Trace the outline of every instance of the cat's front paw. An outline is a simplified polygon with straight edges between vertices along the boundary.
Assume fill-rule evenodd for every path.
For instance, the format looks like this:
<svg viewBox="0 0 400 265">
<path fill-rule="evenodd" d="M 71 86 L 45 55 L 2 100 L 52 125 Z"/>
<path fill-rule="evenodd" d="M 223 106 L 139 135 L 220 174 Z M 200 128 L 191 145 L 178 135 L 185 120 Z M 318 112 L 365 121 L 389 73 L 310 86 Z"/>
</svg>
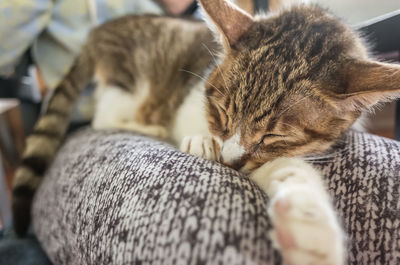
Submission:
<svg viewBox="0 0 400 265">
<path fill-rule="evenodd" d="M 210 160 L 214 161 L 218 161 L 220 156 L 220 146 L 217 141 L 217 140 L 210 136 L 198 135 L 193 136 L 186 136 L 182 141 L 180 148 L 180 150 L 186 153 L 190 154 Z"/>
<path fill-rule="evenodd" d="M 344 235 L 340 228 L 333 209 L 330 203 L 312 189 L 306 186 L 298 186 L 281 190 L 273 197 L 269 207 L 268 212 L 274 227 L 271 236 L 275 246 L 280 250 L 285 264 L 296 265 L 342 265 L 344 261 Z"/>
</svg>

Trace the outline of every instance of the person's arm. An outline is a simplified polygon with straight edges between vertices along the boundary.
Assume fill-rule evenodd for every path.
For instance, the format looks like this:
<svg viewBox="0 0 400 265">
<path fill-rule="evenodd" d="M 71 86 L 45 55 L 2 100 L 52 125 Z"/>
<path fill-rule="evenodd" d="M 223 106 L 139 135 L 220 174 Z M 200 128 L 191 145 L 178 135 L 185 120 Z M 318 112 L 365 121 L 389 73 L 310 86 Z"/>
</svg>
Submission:
<svg viewBox="0 0 400 265">
<path fill-rule="evenodd" d="M 12 75 L 15 67 L 21 56 L 32 44 L 37 37 L 47 25 L 51 17 L 51 9 L 53 4 L 53 0 L 14 0 L 10 1 L 0 1 L 0 76 L 8 77 Z"/>
<path fill-rule="evenodd" d="M 193 0 L 158 0 L 167 12 L 171 13 L 169 14 L 177 15 L 181 14 L 188 9 L 190 5 L 195 1 Z"/>
</svg>

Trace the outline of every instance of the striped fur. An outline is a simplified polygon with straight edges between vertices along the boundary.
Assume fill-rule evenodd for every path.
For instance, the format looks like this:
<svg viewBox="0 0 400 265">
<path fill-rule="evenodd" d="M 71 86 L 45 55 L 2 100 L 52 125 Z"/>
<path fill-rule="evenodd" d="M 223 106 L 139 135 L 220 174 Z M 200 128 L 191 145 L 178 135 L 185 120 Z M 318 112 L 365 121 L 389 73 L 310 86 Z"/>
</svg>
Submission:
<svg viewBox="0 0 400 265">
<path fill-rule="evenodd" d="M 229 166 L 248 172 L 278 157 L 290 157 L 321 153 L 331 147 L 352 125 L 364 110 L 368 110 L 380 102 L 390 100 L 400 95 L 400 66 L 376 62 L 370 59 L 361 39 L 353 30 L 327 11 L 315 5 L 295 5 L 266 16 L 251 16 L 222 1 L 205 0 L 201 3 L 210 17 L 211 23 L 220 23 L 217 34 L 223 36 L 225 51 L 222 62 L 210 75 L 206 85 L 207 107 L 211 133 L 222 140 L 224 145 L 229 145 L 233 136 L 240 135 L 240 139 L 235 141 L 236 150 L 242 149 L 239 155 L 232 156 L 232 150 L 221 159 Z"/>
<path fill-rule="evenodd" d="M 42 177 L 62 141 L 68 125 L 69 115 L 74 105 L 76 99 L 84 87 L 90 80 L 93 73 L 93 62 L 90 51 L 84 48 L 81 55 L 69 73 L 66 77 L 55 90 L 53 95 L 49 102 L 46 112 L 41 116 L 32 133 L 27 139 L 26 144 L 26 148 L 23 154 L 21 164 L 16 173 L 14 178 L 13 197 L 12 205 L 14 220 L 14 226 L 15 230 L 18 235 L 23 235 L 28 230 L 30 215 L 30 208 L 33 196 L 35 191 L 39 185 Z"/>
<path fill-rule="evenodd" d="M 209 66 L 212 60 L 211 50 L 215 50 L 216 45 L 211 34 L 207 28 L 201 21 L 149 15 L 143 16 L 126 16 L 106 23 L 93 30 L 90 34 L 81 54 L 67 76 L 55 90 L 49 102 L 47 110 L 40 118 L 36 125 L 32 134 L 28 137 L 21 165 L 17 172 L 14 180 L 13 197 L 13 204 L 14 226 L 16 233 L 21 236 L 25 234 L 29 226 L 30 212 L 30 207 L 34 193 L 41 181 L 43 175 L 61 143 L 67 128 L 70 113 L 78 96 L 87 83 L 94 79 L 99 83 L 98 92 L 105 95 L 103 90 L 116 89 L 127 97 L 141 95 L 141 102 L 129 101 L 139 105 L 134 108 L 137 112 L 130 114 L 125 113 L 125 117 L 111 117 L 111 122 L 106 124 L 100 116 L 108 113 L 97 113 L 95 127 L 100 128 L 112 128 L 133 130 L 153 136 L 168 137 L 166 131 L 174 120 L 175 114 L 192 87 L 198 83 L 199 78 Z M 117 101 L 106 104 L 110 108 L 121 103 Z M 148 89 L 147 93 L 142 93 L 144 89 Z"/>
</svg>

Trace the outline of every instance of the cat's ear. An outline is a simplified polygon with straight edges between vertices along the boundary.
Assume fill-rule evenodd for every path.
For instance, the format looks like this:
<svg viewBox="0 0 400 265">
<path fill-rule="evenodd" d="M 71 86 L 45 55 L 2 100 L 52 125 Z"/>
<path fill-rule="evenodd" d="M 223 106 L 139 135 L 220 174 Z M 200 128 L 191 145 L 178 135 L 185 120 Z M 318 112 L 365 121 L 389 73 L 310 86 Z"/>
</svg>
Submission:
<svg viewBox="0 0 400 265">
<path fill-rule="evenodd" d="M 350 60 L 344 64 L 341 70 L 341 83 L 339 91 L 334 92 L 342 108 L 349 109 L 363 109 L 372 107 L 378 103 L 392 100 L 396 98 L 400 97 L 400 65 L 358 60 Z"/>
<path fill-rule="evenodd" d="M 252 16 L 247 13 L 231 2 L 227 0 L 201 0 L 199 1 L 209 20 L 206 20 L 210 26 L 213 31 L 216 27 L 218 34 L 221 34 L 223 42 L 225 48 L 234 48 L 236 43 L 240 38 L 250 27 L 254 23 Z"/>
</svg>

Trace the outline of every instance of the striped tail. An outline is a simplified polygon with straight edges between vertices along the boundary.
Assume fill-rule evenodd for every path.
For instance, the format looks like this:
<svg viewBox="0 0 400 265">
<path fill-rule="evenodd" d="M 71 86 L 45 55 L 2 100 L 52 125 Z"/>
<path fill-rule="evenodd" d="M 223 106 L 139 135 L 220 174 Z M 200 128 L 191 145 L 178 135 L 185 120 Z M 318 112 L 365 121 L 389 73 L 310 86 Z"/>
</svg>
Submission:
<svg viewBox="0 0 400 265">
<path fill-rule="evenodd" d="M 92 79 L 94 66 L 92 58 L 88 50 L 84 48 L 81 54 L 67 75 L 55 90 L 48 104 L 47 110 L 45 111 L 36 124 L 32 134 L 27 138 L 26 145 L 22 158 L 21 164 L 14 177 L 12 200 L 13 221 L 14 229 L 17 235 L 21 237 L 25 235 L 30 225 L 31 210 L 31 206 L 34 194 L 40 184 L 45 171 L 52 160 L 63 139 L 67 129 L 69 121 L 69 117 L 77 98 L 83 89 Z"/>
</svg>

